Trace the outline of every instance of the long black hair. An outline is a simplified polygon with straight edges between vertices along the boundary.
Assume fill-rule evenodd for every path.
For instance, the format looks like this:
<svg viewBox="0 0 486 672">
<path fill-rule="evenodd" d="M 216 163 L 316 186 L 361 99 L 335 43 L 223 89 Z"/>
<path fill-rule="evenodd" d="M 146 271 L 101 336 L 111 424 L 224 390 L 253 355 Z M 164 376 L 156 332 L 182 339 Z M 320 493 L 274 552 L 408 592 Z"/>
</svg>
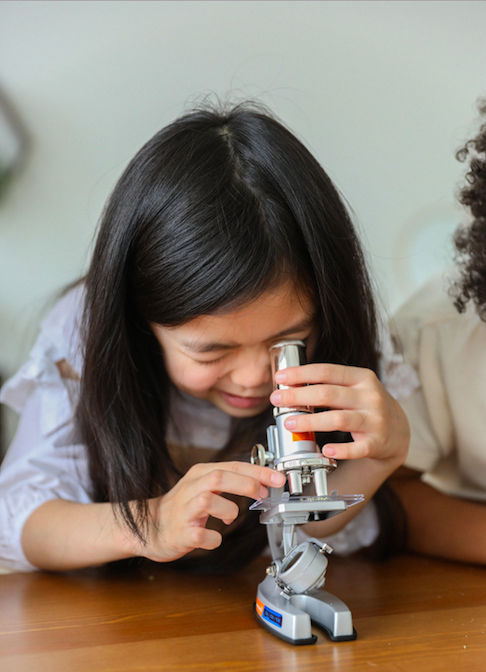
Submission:
<svg viewBox="0 0 486 672">
<path fill-rule="evenodd" d="M 241 104 L 231 107 L 222 105 L 193 110 L 160 131 L 138 152 L 121 177 L 106 205 L 86 283 L 84 326 L 85 359 L 78 416 L 88 453 L 95 500 L 112 502 L 130 529 L 144 538 L 147 520 L 146 499 L 165 493 L 179 475 L 169 455 L 165 439 L 170 405 L 171 387 L 159 345 L 148 325 L 178 326 L 198 316 L 232 311 L 282 282 L 292 281 L 297 291 L 304 292 L 316 303 L 319 341 L 313 360 L 377 369 L 378 356 L 375 308 L 369 279 L 359 241 L 343 201 L 326 173 L 304 145 L 265 109 L 251 104 Z M 235 421 L 230 441 L 217 459 L 226 459 L 245 448 L 248 452 L 256 438 L 262 440 L 271 418 L 270 410 L 255 418 Z M 129 506 L 130 500 L 139 503 L 135 513 Z"/>
</svg>

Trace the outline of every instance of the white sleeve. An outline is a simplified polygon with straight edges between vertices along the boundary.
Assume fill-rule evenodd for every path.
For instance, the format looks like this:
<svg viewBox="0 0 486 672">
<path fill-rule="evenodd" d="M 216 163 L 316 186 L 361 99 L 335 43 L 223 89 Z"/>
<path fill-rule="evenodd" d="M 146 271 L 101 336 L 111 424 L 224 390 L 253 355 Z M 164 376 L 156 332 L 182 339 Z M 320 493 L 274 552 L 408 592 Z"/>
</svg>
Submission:
<svg viewBox="0 0 486 672">
<path fill-rule="evenodd" d="M 380 530 L 379 521 L 375 503 L 372 498 L 361 511 L 340 530 L 334 534 L 320 539 L 324 542 L 330 545 L 336 555 L 343 556 L 347 556 L 357 551 L 370 546 L 375 542 L 378 537 Z M 309 537 L 299 525 L 296 529 L 298 543 L 301 543 Z"/>
<path fill-rule="evenodd" d="M 389 328 L 385 325 L 381 325 L 380 335 L 381 353 L 379 364 L 379 377 L 384 387 L 396 400 L 401 401 L 407 398 L 415 392 L 420 386 L 420 385 L 415 369 L 404 361 L 402 354 L 398 352 L 391 335 Z"/>
<path fill-rule="evenodd" d="M 77 395 L 72 384 L 79 386 L 76 382 L 62 379 L 53 360 L 48 355 L 46 338 L 41 335 L 33 349 L 30 360 L 3 388 L 0 400 L 21 413 L 18 429 L 0 470 L 0 567 L 21 571 L 36 569 L 26 560 L 21 543 L 21 535 L 24 524 L 33 511 L 45 502 L 54 499 L 64 499 L 84 503 L 91 502 L 86 450 L 80 442 L 74 419 L 74 399 Z"/>
</svg>

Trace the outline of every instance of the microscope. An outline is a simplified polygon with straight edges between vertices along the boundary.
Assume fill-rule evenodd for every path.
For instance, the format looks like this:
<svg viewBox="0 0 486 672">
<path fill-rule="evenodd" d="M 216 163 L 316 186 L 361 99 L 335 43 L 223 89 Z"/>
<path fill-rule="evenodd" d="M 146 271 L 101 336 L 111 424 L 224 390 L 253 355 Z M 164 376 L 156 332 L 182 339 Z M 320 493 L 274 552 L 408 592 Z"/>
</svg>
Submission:
<svg viewBox="0 0 486 672">
<path fill-rule="evenodd" d="M 316 443 L 314 432 L 296 433 L 285 429 L 284 422 L 288 416 L 314 412 L 310 407 L 276 407 L 274 411 L 275 423 L 267 428 L 268 451 L 259 443 L 251 451 L 251 463 L 273 468 L 286 474 L 288 488 L 269 488 L 270 496 L 254 503 L 250 508 L 261 511 L 260 522 L 267 525 L 267 534 L 273 561 L 266 570 L 267 576 L 258 586 L 254 613 L 261 625 L 280 638 L 295 645 L 314 644 L 318 638 L 312 634 L 311 624 L 321 627 L 333 642 L 355 640 L 357 633 L 353 626 L 351 612 L 345 603 L 322 588 L 324 584 L 329 555 L 333 549 L 327 544 L 311 536 L 301 543 L 297 542 L 296 526 L 334 516 L 365 499 L 362 495 L 340 495 L 335 491 L 328 494 L 327 475 L 337 467 L 335 460 L 324 457 Z M 297 339 L 276 343 L 270 350 L 273 381 L 277 372 L 288 367 L 306 364 L 305 344 Z M 276 389 L 289 389 L 283 385 L 276 385 Z"/>
</svg>

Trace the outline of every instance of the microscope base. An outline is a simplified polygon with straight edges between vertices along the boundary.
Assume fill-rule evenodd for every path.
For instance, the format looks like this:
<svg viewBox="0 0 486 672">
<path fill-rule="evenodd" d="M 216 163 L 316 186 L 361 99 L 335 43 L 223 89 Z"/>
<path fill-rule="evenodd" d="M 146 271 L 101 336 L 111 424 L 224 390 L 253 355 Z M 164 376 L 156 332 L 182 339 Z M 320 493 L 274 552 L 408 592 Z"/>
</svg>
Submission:
<svg viewBox="0 0 486 672">
<path fill-rule="evenodd" d="M 323 629 L 332 641 L 351 641 L 358 637 L 352 623 L 352 615 L 345 603 L 326 591 L 320 590 L 312 590 L 307 593 L 291 595 L 289 599 L 283 596 L 273 577 L 268 576 L 258 585 L 255 613 L 258 620 L 265 628 L 280 638 L 295 645 L 312 644 L 316 642 L 317 638 L 312 632 L 311 623 Z"/>
</svg>

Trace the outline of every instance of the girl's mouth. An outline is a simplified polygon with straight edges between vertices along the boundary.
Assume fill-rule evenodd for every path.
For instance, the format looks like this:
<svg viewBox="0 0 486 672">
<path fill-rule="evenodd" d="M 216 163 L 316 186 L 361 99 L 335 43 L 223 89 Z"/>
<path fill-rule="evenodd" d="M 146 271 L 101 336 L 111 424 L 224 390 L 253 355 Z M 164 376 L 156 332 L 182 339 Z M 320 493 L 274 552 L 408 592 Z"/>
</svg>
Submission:
<svg viewBox="0 0 486 672">
<path fill-rule="evenodd" d="M 228 392 L 219 391 L 220 394 L 225 401 L 231 406 L 239 408 L 250 408 L 261 405 L 266 402 L 269 403 L 268 398 L 264 396 L 265 397 L 244 397 L 227 393 Z"/>
</svg>

